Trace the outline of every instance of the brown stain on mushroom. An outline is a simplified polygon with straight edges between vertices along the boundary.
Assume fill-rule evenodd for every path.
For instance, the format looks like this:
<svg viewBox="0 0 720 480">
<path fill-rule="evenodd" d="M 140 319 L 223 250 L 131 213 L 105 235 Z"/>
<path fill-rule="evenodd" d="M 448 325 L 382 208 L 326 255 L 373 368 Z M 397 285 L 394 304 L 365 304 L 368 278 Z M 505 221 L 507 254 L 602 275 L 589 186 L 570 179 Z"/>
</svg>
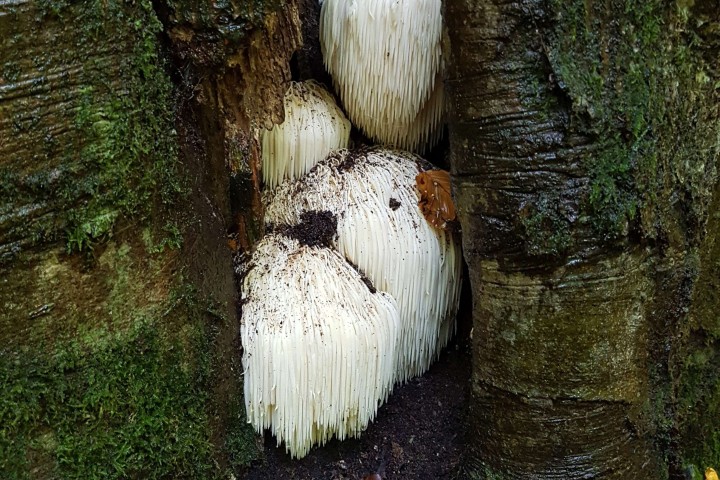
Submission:
<svg viewBox="0 0 720 480">
<path fill-rule="evenodd" d="M 455 220 L 456 216 L 455 206 L 452 198 L 451 191 L 450 177 L 448 172 L 444 170 L 431 170 L 419 173 L 416 177 L 416 185 L 420 195 L 419 206 L 426 220 L 437 229 L 445 229 L 448 222 Z"/>
</svg>

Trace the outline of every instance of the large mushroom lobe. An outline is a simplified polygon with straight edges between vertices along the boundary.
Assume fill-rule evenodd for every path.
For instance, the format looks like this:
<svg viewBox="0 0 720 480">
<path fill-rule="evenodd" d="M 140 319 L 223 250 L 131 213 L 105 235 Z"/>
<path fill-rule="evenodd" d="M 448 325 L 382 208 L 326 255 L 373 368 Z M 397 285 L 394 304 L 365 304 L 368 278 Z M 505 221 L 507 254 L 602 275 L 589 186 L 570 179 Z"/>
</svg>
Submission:
<svg viewBox="0 0 720 480">
<path fill-rule="evenodd" d="M 439 141 L 443 112 L 442 58 L 441 51 L 442 23 L 441 0 L 325 0 L 321 9 L 320 38 L 323 60 L 351 121 L 369 137 L 380 143 L 422 153 Z"/>
<path fill-rule="evenodd" d="M 395 347 L 399 330 L 399 317 L 395 300 L 386 293 L 372 292 L 360 274 L 332 248 L 306 246 L 296 239 L 279 234 L 269 234 L 260 241 L 249 263 L 244 266 L 241 293 L 243 320 L 241 331 L 245 402 L 248 420 L 260 434 L 268 428 L 293 457 L 304 457 L 313 445 L 323 444 L 334 436 L 340 439 L 357 436 L 365 429 L 391 391 L 395 373 Z"/>
<path fill-rule="evenodd" d="M 397 348 L 396 380 L 401 382 L 424 373 L 454 332 L 454 319 L 458 307 L 461 278 L 461 256 L 458 238 L 452 231 L 438 230 L 427 222 L 418 204 L 421 197 L 415 187 L 416 176 L 423 171 L 423 160 L 411 153 L 376 148 L 358 152 L 344 150 L 333 153 L 300 180 L 281 185 L 266 204 L 265 220 L 267 224 L 298 224 L 304 212 L 323 209 L 334 213 L 338 219 L 337 236 L 332 243 L 342 255 L 364 272 L 378 290 L 386 292 L 396 299 L 401 319 L 401 330 Z"/>
</svg>

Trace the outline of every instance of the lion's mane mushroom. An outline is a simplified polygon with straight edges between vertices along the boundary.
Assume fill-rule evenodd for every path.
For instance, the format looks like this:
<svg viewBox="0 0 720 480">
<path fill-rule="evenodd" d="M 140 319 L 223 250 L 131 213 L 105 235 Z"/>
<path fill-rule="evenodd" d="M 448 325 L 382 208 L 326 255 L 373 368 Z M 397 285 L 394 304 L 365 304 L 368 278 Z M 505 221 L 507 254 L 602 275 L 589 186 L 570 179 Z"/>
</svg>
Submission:
<svg viewBox="0 0 720 480">
<path fill-rule="evenodd" d="M 351 128 L 350 122 L 337 105 L 332 95 L 314 80 L 300 83 L 292 82 L 284 97 L 285 119 L 283 123 L 261 132 L 261 150 L 263 179 L 266 186 L 273 188 L 284 181 L 297 178 L 305 174 L 316 163 L 333 150 L 347 147 Z"/>
<path fill-rule="evenodd" d="M 241 335 L 243 355 L 245 403 L 249 421 L 259 433 L 268 427 L 293 457 L 304 457 L 314 444 L 323 444 L 333 436 L 341 438 L 356 436 L 365 429 L 391 391 L 395 374 L 394 353 L 400 322 L 395 301 L 390 295 L 372 290 L 358 272 L 333 249 L 320 246 L 311 246 L 286 235 L 294 235 L 304 241 L 313 229 L 294 229 L 290 226 L 281 233 L 268 234 L 258 245 L 245 269 L 241 297 L 243 302 Z"/>
<path fill-rule="evenodd" d="M 323 209 L 333 212 L 338 217 L 337 236 L 333 241 L 337 249 L 366 275 L 378 290 L 390 293 L 397 300 L 402 325 L 397 354 L 397 380 L 402 381 L 425 372 L 454 331 L 454 320 L 459 300 L 461 257 L 457 238 L 452 232 L 433 228 L 425 219 L 418 205 L 419 195 L 415 187 L 416 177 L 422 170 L 422 159 L 412 154 L 375 148 L 358 152 L 344 150 L 333 153 L 299 181 L 281 185 L 267 205 L 265 220 L 268 224 L 298 224 L 304 212 Z"/>
<path fill-rule="evenodd" d="M 325 0 L 321 9 L 320 37 L 323 59 L 351 121 L 376 141 L 409 150 L 421 152 L 439 140 L 443 104 L 441 43 L 442 27 L 441 0 Z"/>
</svg>

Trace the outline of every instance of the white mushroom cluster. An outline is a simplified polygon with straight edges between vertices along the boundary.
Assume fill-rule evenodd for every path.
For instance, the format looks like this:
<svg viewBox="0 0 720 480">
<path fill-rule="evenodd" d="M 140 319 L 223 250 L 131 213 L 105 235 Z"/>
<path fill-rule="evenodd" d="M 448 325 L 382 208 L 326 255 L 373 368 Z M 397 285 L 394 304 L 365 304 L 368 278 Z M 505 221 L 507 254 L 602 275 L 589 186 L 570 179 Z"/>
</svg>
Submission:
<svg viewBox="0 0 720 480">
<path fill-rule="evenodd" d="M 444 228 L 455 216 L 437 217 L 451 200 L 446 173 L 442 192 L 431 182 L 420 182 L 421 196 L 415 179 L 429 177 L 424 160 L 411 153 L 380 148 L 347 151 L 351 126 L 329 92 L 315 82 L 291 83 L 285 98 L 285 121 L 260 133 L 266 229 L 270 232 L 256 247 L 249 262 L 241 266 L 242 336 L 245 401 L 248 420 L 259 433 L 268 428 L 293 457 L 304 457 L 313 445 L 322 444 L 335 435 L 341 439 L 361 434 L 396 384 L 425 372 L 453 334 L 460 293 L 461 259 L 458 235 Z M 440 44 L 442 25 L 440 0 L 324 0 L 321 16 L 321 43 L 324 60 L 352 122 L 375 141 L 421 152 L 438 142 L 443 111 L 442 62 Z"/>
<path fill-rule="evenodd" d="M 242 334 L 245 397 L 248 420 L 260 432 L 267 428 L 276 436 L 278 444 L 285 442 L 286 450 L 294 457 L 304 457 L 314 444 L 323 444 L 334 435 L 342 439 L 360 434 L 374 417 L 380 403 L 384 402 L 392 388 L 395 373 L 394 354 L 399 328 L 399 319 L 395 301 L 390 295 L 377 291 L 373 293 L 358 273 L 334 250 L 323 247 L 310 247 L 284 235 L 270 234 L 259 243 L 247 270 L 242 286 L 243 318 Z"/>
<path fill-rule="evenodd" d="M 297 181 L 281 185 L 267 205 L 265 220 L 267 224 L 298 224 L 304 212 L 324 209 L 334 213 L 338 218 L 337 235 L 334 244 L 338 251 L 365 273 L 377 289 L 389 293 L 397 300 L 402 326 L 397 351 L 396 380 L 401 382 L 425 372 L 454 331 L 454 320 L 459 300 L 461 257 L 458 241 L 450 232 L 433 228 L 424 218 L 418 206 L 418 194 L 415 188 L 415 177 L 421 170 L 421 159 L 412 154 L 375 148 L 359 152 L 339 151 L 322 161 L 307 175 Z"/>
<path fill-rule="evenodd" d="M 305 174 L 320 160 L 334 150 L 348 147 L 351 124 L 328 91 L 314 80 L 304 82 L 291 82 L 284 99 L 285 119 L 283 123 L 261 132 L 261 149 L 263 181 L 267 187 L 273 188 L 284 181 L 298 178 Z"/>
<path fill-rule="evenodd" d="M 441 0 L 325 0 L 322 6 L 320 25 L 320 39 L 323 59 L 351 121 L 371 138 L 379 142 L 408 150 L 421 152 L 439 140 L 443 103 L 441 42 L 442 32 Z"/>
</svg>

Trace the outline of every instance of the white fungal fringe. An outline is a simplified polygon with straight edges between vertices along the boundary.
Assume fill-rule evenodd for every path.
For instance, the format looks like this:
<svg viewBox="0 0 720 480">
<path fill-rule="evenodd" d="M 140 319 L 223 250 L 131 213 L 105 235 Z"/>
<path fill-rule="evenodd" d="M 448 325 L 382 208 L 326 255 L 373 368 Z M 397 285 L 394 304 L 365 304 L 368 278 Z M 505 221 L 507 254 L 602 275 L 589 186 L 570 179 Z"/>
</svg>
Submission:
<svg viewBox="0 0 720 480">
<path fill-rule="evenodd" d="M 352 122 L 376 141 L 409 150 L 421 152 L 436 143 L 439 137 L 443 105 L 441 42 L 442 30 L 441 0 L 325 0 L 322 6 L 320 25 L 320 43 L 325 66 L 332 76 L 335 87 Z"/>
<path fill-rule="evenodd" d="M 391 391 L 395 372 L 394 353 L 399 327 L 399 317 L 394 299 L 383 292 L 371 293 L 359 274 L 333 249 L 301 246 L 296 240 L 273 234 L 265 237 L 258 245 L 253 255 L 242 284 L 243 305 L 241 334 L 243 350 L 244 388 L 248 420 L 259 433 L 268 427 L 293 457 L 304 457 L 314 444 L 323 444 L 334 435 L 341 439 L 359 435 L 367 426 Z"/>
<path fill-rule="evenodd" d="M 377 289 L 390 293 L 397 300 L 402 325 L 397 354 L 397 382 L 424 373 L 454 332 L 454 322 L 459 300 L 461 268 L 461 256 L 458 241 L 450 232 L 436 230 L 424 218 L 418 206 L 419 195 L 415 187 L 415 177 L 421 170 L 418 157 L 408 153 L 378 149 L 361 152 L 338 151 L 319 163 L 310 173 L 296 182 L 281 185 L 267 204 L 264 221 L 269 224 L 298 224 L 302 212 L 310 210 L 329 210 L 338 217 L 336 248 L 367 275 Z"/>
<path fill-rule="evenodd" d="M 300 83 L 292 82 L 284 97 L 285 119 L 282 124 L 274 126 L 272 130 L 263 130 L 261 136 L 261 147 L 263 180 L 266 186 L 273 188 L 287 179 L 292 180 L 303 175 L 331 151 L 348 147 L 351 124 L 328 91 L 314 80 Z"/>
</svg>

